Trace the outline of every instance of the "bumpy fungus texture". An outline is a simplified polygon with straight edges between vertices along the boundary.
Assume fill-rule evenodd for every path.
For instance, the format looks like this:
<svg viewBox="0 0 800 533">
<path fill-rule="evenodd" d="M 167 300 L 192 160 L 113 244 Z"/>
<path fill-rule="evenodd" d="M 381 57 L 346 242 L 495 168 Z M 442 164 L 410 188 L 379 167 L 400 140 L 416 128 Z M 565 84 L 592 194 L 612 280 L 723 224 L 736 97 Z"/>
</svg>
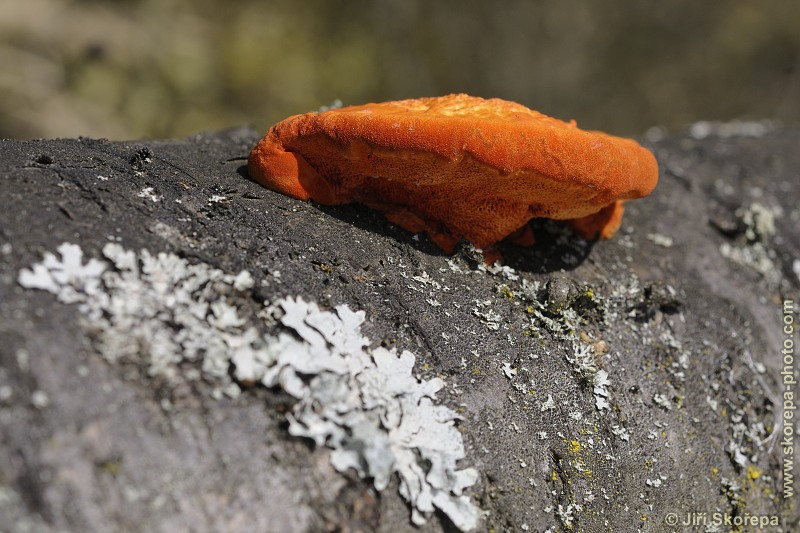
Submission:
<svg viewBox="0 0 800 533">
<path fill-rule="evenodd" d="M 658 171 L 654 155 L 633 140 L 578 129 L 574 121 L 567 123 L 547 116 L 514 102 L 457 95 L 362 105 L 292 116 L 273 126 L 251 152 L 248 164 L 250 176 L 262 185 L 295 198 L 331 205 L 357 202 L 383 212 L 389 220 L 414 233 L 427 231 L 431 239 L 448 254 L 462 238 L 484 249 L 513 234 L 516 241 L 532 243 L 532 235 L 526 224 L 534 216 L 569 221 L 574 230 L 587 239 L 610 238 L 620 226 L 624 200 L 644 197 L 656 186 Z"/>
</svg>

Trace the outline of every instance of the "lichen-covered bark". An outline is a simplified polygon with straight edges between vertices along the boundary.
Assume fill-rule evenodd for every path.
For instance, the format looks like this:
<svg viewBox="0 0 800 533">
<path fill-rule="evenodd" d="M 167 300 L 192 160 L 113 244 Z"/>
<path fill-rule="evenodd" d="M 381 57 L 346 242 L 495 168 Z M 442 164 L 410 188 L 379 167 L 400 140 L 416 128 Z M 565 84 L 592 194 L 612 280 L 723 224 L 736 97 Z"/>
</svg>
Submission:
<svg viewBox="0 0 800 533">
<path fill-rule="evenodd" d="M 121 143 L 83 139 L 0 143 L 0 462 L 0 523 L 10 531 L 114 530 L 279 531 L 446 531 L 455 528 L 443 512 L 415 527 L 396 474 L 382 492 L 354 468 L 339 474 L 329 460 L 338 453 L 291 430 L 298 389 L 279 381 L 259 382 L 259 353 L 282 334 L 302 340 L 282 319 L 279 300 L 300 297 L 330 311 L 341 305 L 366 314 L 361 330 L 373 354 L 413 352 L 418 383 L 445 381 L 435 400 L 456 413 L 466 455 L 457 467 L 478 471 L 478 482 L 464 491 L 474 505 L 487 512 L 478 531 L 682 531 L 664 524 L 669 512 L 686 521 L 690 512 L 779 517 L 783 532 L 797 527 L 798 513 L 784 498 L 780 436 L 783 302 L 800 302 L 800 255 L 797 129 L 766 130 L 762 125 L 697 125 L 685 134 L 650 142 L 663 173 L 652 197 L 629 204 L 621 231 L 613 240 L 589 245 L 553 221 L 536 225 L 536 248 L 505 247 L 506 268 L 485 268 L 478 253 L 465 246 L 453 257 L 444 256 L 423 236 L 415 237 L 359 206 L 326 207 L 302 203 L 258 187 L 246 178 L 246 157 L 259 135 L 245 128 L 172 141 Z M 117 294 L 109 286 L 128 275 L 127 292 L 93 315 L 78 300 L 51 295 L 34 267 L 66 242 L 79 246 L 81 269 L 94 259 L 118 275 L 78 294 Z M 152 261 L 133 279 L 123 253 L 133 253 L 143 269 L 146 248 Z M 308 388 L 314 376 L 297 373 Z"/>
</svg>

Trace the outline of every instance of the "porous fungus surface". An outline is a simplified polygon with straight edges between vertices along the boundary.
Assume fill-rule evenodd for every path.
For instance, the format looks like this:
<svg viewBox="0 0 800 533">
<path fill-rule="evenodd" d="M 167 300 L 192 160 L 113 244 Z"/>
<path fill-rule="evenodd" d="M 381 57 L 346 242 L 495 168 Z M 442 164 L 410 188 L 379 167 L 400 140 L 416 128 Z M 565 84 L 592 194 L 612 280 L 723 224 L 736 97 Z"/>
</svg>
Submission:
<svg viewBox="0 0 800 533">
<path fill-rule="evenodd" d="M 580 130 L 574 122 L 563 122 L 513 102 L 459 94 L 348 107 L 290 117 L 273 126 L 249 154 L 249 175 L 261 185 L 296 198 L 330 205 L 357 202 L 382 211 L 389 220 L 413 232 L 427 231 L 433 241 L 449 253 L 462 238 L 484 249 L 524 227 L 532 217 L 572 221 L 573 228 L 586 238 L 611 237 L 621 223 L 622 201 L 647 196 L 657 184 L 658 170 L 654 156 L 636 142 L 599 132 Z"/>
</svg>

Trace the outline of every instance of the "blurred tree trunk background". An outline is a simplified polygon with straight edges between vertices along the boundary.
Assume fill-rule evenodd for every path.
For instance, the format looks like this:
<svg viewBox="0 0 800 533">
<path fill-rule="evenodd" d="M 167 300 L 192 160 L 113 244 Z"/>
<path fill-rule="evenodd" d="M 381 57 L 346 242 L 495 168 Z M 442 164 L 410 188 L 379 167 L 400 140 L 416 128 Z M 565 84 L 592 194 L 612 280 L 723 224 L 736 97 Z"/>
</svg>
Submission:
<svg viewBox="0 0 800 533">
<path fill-rule="evenodd" d="M 249 123 L 262 130 L 288 115 L 310 111 L 340 99 L 345 105 L 458 92 L 513 100 L 562 119 L 576 119 L 581 127 L 634 136 L 655 125 L 674 130 L 696 120 L 773 119 L 796 122 L 800 117 L 800 2 L 789 0 L 705 0 L 621 0 L 613 3 L 582 0 L 439 0 L 357 0 L 340 2 L 275 0 L 0 0 L 0 138 L 65 137 L 153 138 L 183 136 L 198 131 Z"/>
</svg>

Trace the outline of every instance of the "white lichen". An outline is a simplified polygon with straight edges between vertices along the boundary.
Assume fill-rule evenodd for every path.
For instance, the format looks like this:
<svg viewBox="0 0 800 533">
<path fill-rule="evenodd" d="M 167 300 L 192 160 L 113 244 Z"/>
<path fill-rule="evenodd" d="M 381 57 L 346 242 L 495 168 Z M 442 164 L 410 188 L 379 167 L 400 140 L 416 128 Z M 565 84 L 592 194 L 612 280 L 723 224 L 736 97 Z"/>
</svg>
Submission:
<svg viewBox="0 0 800 533">
<path fill-rule="evenodd" d="M 280 323 L 294 330 L 297 336 L 282 333 L 268 351 L 270 355 L 263 363 L 261 382 L 268 386 L 280 385 L 299 400 L 290 414 L 290 434 L 310 438 L 333 449 L 331 462 L 340 472 L 352 468 L 364 477 L 372 477 L 377 490 L 385 489 L 394 471 L 400 476 L 400 492 L 412 505 L 412 519 L 417 525 L 425 522 L 425 515 L 437 508 L 447 514 L 460 529 L 470 529 L 476 526 L 481 513 L 462 492 L 477 481 L 477 472 L 472 469 L 457 470 L 456 463 L 464 457 L 463 441 L 453 422 L 459 417 L 451 409 L 434 403 L 435 395 L 445 384 L 438 378 L 419 381 L 411 374 L 416 356 L 407 350 L 400 354 L 380 347 L 370 351 L 365 348 L 370 342 L 360 334 L 360 325 L 364 320 L 364 312 L 353 313 L 345 306 L 338 306 L 335 312 L 321 311 L 316 304 L 287 298 L 278 303 L 284 314 Z"/>
<path fill-rule="evenodd" d="M 671 237 L 658 233 L 650 233 L 646 235 L 647 239 L 651 241 L 655 244 L 662 247 L 669 248 L 673 246 L 673 240 Z"/>
<path fill-rule="evenodd" d="M 630 435 L 625 427 L 617 425 L 613 425 L 611 428 L 612 433 L 619 438 L 624 441 L 629 441 Z"/>
<path fill-rule="evenodd" d="M 214 396 L 239 394 L 240 390 L 229 374 L 231 367 L 237 382 L 279 387 L 298 400 L 288 415 L 290 434 L 309 438 L 332 449 L 331 462 L 338 471 L 351 469 L 372 480 L 378 491 L 386 488 L 394 472 L 400 477 L 400 494 L 411 504 L 413 521 L 421 525 L 436 508 L 444 513 L 463 531 L 476 527 L 482 513 L 463 492 L 477 481 L 477 470 L 456 466 L 466 456 L 461 435 L 455 425 L 458 415 L 447 407 L 436 403 L 436 393 L 445 385 L 441 379 L 419 380 L 413 375 L 414 353 L 367 347 L 372 343 L 359 332 L 366 314 L 343 305 L 332 311 L 321 311 L 315 303 L 288 297 L 265 309 L 253 310 L 252 300 L 237 294 L 252 288 L 255 282 L 247 270 L 233 276 L 203 264 L 193 264 L 172 254 L 134 253 L 113 242 L 102 249 L 107 261 L 90 260 L 84 264 L 81 247 L 65 243 L 58 247 L 60 258 L 48 253 L 41 262 L 19 272 L 18 281 L 23 287 L 51 291 L 61 302 L 78 304 L 100 353 L 109 361 L 146 362 L 147 374 L 173 381 L 202 378 L 215 385 Z M 262 333 L 276 318 L 286 330 L 274 336 Z"/>
<path fill-rule="evenodd" d="M 34 265 L 29 269 L 23 269 L 18 276 L 18 281 L 23 287 L 44 290 L 57 295 L 58 300 L 64 303 L 74 303 L 83 301 L 86 297 L 95 296 L 101 292 L 100 285 L 100 277 L 106 268 L 105 263 L 92 259 L 83 265 L 83 252 L 79 246 L 63 242 L 57 249 L 61 257 L 60 261 L 53 253 L 46 252 L 43 261 Z"/>
<path fill-rule="evenodd" d="M 716 136 L 722 138 L 747 137 L 760 137 L 773 130 L 775 125 L 770 120 L 754 121 L 741 121 L 735 120 L 730 122 L 708 121 L 699 121 L 690 125 L 689 130 L 689 135 L 695 139 L 701 140 L 711 136 Z"/>
<path fill-rule="evenodd" d="M 609 395 L 608 386 L 610 383 L 607 372 L 603 370 L 598 370 L 593 379 L 593 391 L 595 398 L 595 404 L 598 411 L 606 410 L 610 408 L 610 405 L 608 401 Z"/>
<path fill-rule="evenodd" d="M 659 393 L 655 393 L 652 399 L 653 403 L 662 408 L 668 411 L 672 409 L 672 404 L 668 397 L 663 394 Z"/>
<path fill-rule="evenodd" d="M 162 197 L 156 194 L 153 187 L 145 187 L 138 193 L 137 197 L 148 199 L 155 203 L 161 201 Z"/>
<path fill-rule="evenodd" d="M 566 528 L 572 529 L 573 523 L 576 517 L 576 514 L 582 510 L 581 506 L 577 504 L 569 503 L 565 508 L 559 503 L 556 513 L 559 519 Z"/>
<path fill-rule="evenodd" d="M 504 362 L 502 366 L 502 370 L 505 375 L 507 379 L 512 379 L 518 374 L 518 370 L 512 366 L 510 362 Z"/>
<path fill-rule="evenodd" d="M 492 302 L 491 300 L 475 300 L 476 308 L 475 306 L 472 310 L 473 315 L 481 319 L 482 322 L 486 325 L 489 330 L 494 331 L 499 330 L 502 318 L 500 314 L 491 308 Z"/>
<path fill-rule="evenodd" d="M 782 215 L 780 209 L 767 207 L 757 201 L 747 207 L 737 210 L 736 214 L 744 226 L 747 244 L 732 244 L 725 242 L 720 245 L 720 251 L 723 256 L 736 263 L 752 269 L 761 274 L 770 287 L 775 287 L 781 282 L 781 271 L 776 265 L 777 258 L 774 250 L 769 245 L 771 239 L 776 233 L 775 218 Z"/>
<path fill-rule="evenodd" d="M 547 399 L 543 402 L 541 404 L 540 409 L 542 412 L 550 410 L 555 409 L 555 402 L 551 394 L 548 394 L 548 395 Z"/>
</svg>

